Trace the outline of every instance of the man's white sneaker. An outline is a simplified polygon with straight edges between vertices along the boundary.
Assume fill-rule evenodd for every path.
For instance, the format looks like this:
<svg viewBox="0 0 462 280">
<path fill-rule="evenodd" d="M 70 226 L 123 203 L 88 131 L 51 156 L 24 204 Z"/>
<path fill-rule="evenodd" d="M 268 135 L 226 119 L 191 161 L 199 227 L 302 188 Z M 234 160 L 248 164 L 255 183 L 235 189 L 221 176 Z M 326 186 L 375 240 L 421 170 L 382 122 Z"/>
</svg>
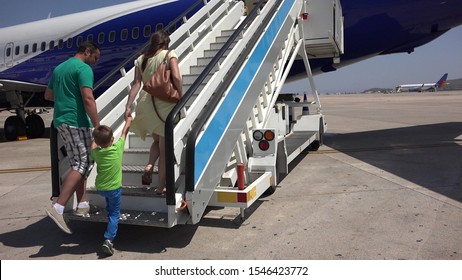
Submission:
<svg viewBox="0 0 462 280">
<path fill-rule="evenodd" d="M 76 208 L 75 212 L 74 210 L 74 215 L 82 217 L 89 217 L 89 215 L 94 213 L 98 212 L 98 208 L 96 206 L 89 204 L 89 207 L 85 208 Z"/>
<path fill-rule="evenodd" d="M 46 211 L 47 215 L 57 224 L 60 229 L 69 234 L 72 234 L 72 232 L 65 221 L 63 215 L 58 214 L 54 207 L 53 208 L 53 204 L 51 204 L 47 207 Z"/>
</svg>

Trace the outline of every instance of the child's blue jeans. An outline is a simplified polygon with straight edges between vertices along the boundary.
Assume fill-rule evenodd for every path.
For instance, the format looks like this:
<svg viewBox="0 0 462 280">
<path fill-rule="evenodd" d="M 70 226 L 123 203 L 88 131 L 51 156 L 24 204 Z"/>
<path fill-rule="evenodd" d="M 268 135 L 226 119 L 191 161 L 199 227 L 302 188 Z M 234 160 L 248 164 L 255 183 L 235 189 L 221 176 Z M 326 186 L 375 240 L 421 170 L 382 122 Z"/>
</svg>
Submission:
<svg viewBox="0 0 462 280">
<path fill-rule="evenodd" d="M 113 241 L 117 233 L 120 214 L 121 200 L 122 188 L 121 187 L 115 190 L 103 191 L 98 191 L 99 194 L 105 197 L 106 203 L 106 208 L 108 215 L 108 223 L 107 228 L 104 234 L 104 238 Z"/>
</svg>

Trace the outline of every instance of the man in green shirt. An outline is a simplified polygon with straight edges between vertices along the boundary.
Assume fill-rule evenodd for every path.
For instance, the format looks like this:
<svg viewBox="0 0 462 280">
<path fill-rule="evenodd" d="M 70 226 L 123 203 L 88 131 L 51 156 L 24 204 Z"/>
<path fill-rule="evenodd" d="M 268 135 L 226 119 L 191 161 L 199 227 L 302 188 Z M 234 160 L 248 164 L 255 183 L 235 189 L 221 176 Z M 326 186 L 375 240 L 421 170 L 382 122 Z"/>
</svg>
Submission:
<svg viewBox="0 0 462 280">
<path fill-rule="evenodd" d="M 91 159 L 96 162 L 97 170 L 97 174 L 95 182 L 96 188 L 99 194 L 105 197 L 108 220 L 107 228 L 104 234 L 105 241 L 102 246 L 102 250 L 108 255 L 113 255 L 113 241 L 116 235 L 118 228 L 118 222 L 120 217 L 120 213 L 122 189 L 122 159 L 125 143 L 127 133 L 132 120 L 132 116 L 128 116 L 120 137 L 118 141 L 114 143 L 113 131 L 109 126 L 101 125 L 93 131 L 94 140 L 91 146 Z"/>
<path fill-rule="evenodd" d="M 65 221 L 63 216 L 64 208 L 71 196 L 76 192 L 78 204 L 76 211 L 76 215 L 87 215 L 90 205 L 86 199 L 86 178 L 91 170 L 90 149 L 92 139 L 91 128 L 99 126 L 99 119 L 95 100 L 93 94 L 93 84 L 94 78 L 91 66 L 97 62 L 100 56 L 100 49 L 95 43 L 87 41 L 80 44 L 75 56 L 58 65 L 54 70 L 45 93 L 45 100 L 54 101 L 54 125 L 58 131 L 58 135 L 63 139 L 72 170 L 68 174 L 64 181 L 57 201 L 48 207 L 46 211 L 49 217 L 64 231 L 68 234 L 72 233 Z"/>
</svg>

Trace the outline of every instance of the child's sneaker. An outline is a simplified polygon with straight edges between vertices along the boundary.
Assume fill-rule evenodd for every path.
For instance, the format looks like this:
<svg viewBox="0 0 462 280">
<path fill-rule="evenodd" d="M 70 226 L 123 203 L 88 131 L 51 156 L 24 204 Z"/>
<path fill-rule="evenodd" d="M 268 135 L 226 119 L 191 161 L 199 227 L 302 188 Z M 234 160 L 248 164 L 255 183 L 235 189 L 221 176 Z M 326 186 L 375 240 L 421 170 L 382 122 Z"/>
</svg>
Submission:
<svg viewBox="0 0 462 280">
<path fill-rule="evenodd" d="M 112 256 L 114 253 L 113 245 L 111 241 L 109 240 L 105 240 L 102 246 L 102 249 L 105 254 L 109 256 Z"/>
</svg>

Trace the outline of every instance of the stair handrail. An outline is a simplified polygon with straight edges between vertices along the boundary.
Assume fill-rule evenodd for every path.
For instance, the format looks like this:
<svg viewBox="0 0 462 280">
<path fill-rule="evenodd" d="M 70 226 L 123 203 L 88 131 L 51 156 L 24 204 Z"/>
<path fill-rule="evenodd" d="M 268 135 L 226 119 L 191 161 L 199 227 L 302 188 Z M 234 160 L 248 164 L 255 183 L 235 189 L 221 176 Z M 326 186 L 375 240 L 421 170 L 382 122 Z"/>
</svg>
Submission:
<svg viewBox="0 0 462 280">
<path fill-rule="evenodd" d="M 128 64 L 133 61 L 147 49 L 151 41 L 149 40 L 137 50 L 130 56 L 125 59 L 104 76 L 96 83 L 95 82 L 94 91 L 95 91 L 117 73 L 119 73 L 120 69 L 125 67 Z M 162 30 L 168 31 L 167 32 L 177 25 L 178 22 L 183 21 L 185 24 L 184 19 L 186 15 L 193 11 L 198 5 L 202 3 L 205 7 L 207 0 L 199 0 L 190 7 L 183 13 L 177 17 Z"/>
<path fill-rule="evenodd" d="M 257 15 L 259 11 L 266 1 L 264 0 L 259 0 L 259 2 L 242 22 L 206 67 L 172 110 L 168 116 L 165 125 L 166 177 L 167 199 L 167 205 L 175 205 L 175 170 L 174 166 L 175 162 L 174 145 L 174 121 L 176 117 L 186 105 L 189 100 L 232 44 L 244 29 Z M 186 159 L 185 163 L 188 167 L 185 171 L 185 182 L 187 191 L 194 191 L 194 161 L 195 143 L 200 131 L 218 103 L 222 96 L 219 93 L 224 91 L 228 84 L 233 78 L 246 58 L 246 54 L 250 53 L 250 49 L 246 47 L 246 51 L 242 53 L 235 65 L 230 71 L 231 72 L 221 84 L 211 98 L 206 108 L 199 116 L 196 123 L 191 130 L 188 136 L 186 147 Z M 263 21 L 263 24 L 259 27 L 259 31 L 264 28 L 279 5 L 282 0 L 278 0 L 273 9 Z M 261 32 L 255 32 L 248 45 L 253 46 L 258 39 Z"/>
</svg>

